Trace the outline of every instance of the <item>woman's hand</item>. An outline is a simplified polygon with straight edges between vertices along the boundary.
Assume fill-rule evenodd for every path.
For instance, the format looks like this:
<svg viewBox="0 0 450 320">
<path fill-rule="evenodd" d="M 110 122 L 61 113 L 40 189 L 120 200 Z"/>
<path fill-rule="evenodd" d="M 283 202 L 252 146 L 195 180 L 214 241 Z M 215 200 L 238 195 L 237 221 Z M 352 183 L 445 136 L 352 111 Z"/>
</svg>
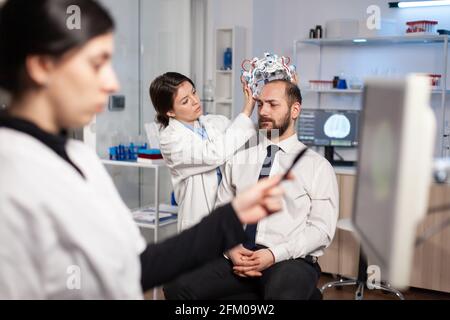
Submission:
<svg viewBox="0 0 450 320">
<path fill-rule="evenodd" d="M 242 76 L 241 77 L 241 82 L 242 84 L 245 101 L 244 107 L 242 112 L 249 117 L 252 115 L 255 104 L 255 100 L 254 100 L 252 91 Z"/>
<path fill-rule="evenodd" d="M 280 184 L 282 176 L 280 174 L 269 178 L 259 180 L 259 182 L 245 191 L 236 196 L 231 203 L 241 223 L 246 224 L 252 224 L 257 222 L 263 218 L 282 209 L 282 197 L 284 192 Z M 292 178 L 291 174 L 288 178 Z"/>
</svg>

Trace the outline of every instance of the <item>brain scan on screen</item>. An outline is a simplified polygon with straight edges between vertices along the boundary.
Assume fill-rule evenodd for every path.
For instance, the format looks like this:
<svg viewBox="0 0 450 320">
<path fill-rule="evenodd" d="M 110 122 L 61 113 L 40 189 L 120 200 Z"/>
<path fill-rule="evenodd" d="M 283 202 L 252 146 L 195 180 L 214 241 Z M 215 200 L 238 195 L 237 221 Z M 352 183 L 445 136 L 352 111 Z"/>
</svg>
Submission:
<svg viewBox="0 0 450 320">
<path fill-rule="evenodd" d="M 351 125 L 349 120 L 345 115 L 341 114 L 334 114 L 336 115 L 332 115 L 329 119 L 328 118 L 324 125 L 324 132 L 328 137 L 333 138 L 342 139 L 346 137 L 350 134 L 351 129 Z"/>
</svg>

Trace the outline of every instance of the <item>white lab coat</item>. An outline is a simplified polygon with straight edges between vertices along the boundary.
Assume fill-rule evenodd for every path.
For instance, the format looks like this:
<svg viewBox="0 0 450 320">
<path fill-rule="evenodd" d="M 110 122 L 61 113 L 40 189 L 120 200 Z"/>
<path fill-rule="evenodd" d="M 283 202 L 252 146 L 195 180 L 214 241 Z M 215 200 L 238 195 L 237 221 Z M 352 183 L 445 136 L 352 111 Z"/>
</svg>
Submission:
<svg viewBox="0 0 450 320">
<path fill-rule="evenodd" d="M 215 115 L 200 116 L 199 123 L 205 127 L 208 136 L 208 140 L 202 140 L 199 134 L 195 133 L 180 122 L 174 119 L 170 119 L 169 126 L 160 130 L 160 141 L 161 151 L 170 171 L 176 200 L 179 206 L 178 217 L 178 231 L 184 230 L 197 223 L 214 209 L 218 187 L 218 179 L 216 169 L 221 166 L 256 133 L 255 126 L 250 118 L 241 113 L 232 123 L 225 116 Z"/>
<path fill-rule="evenodd" d="M 85 174 L 86 180 L 68 163 L 45 145 L 31 136 L 21 132 L 5 128 L 0 128 L 0 299 L 14 299 L 18 298 L 39 299 L 143 299 L 140 283 L 140 268 L 139 254 L 144 250 L 146 245 L 128 210 L 116 190 L 110 177 L 94 152 L 79 141 L 69 140 L 66 147 L 69 158 Z"/>
</svg>

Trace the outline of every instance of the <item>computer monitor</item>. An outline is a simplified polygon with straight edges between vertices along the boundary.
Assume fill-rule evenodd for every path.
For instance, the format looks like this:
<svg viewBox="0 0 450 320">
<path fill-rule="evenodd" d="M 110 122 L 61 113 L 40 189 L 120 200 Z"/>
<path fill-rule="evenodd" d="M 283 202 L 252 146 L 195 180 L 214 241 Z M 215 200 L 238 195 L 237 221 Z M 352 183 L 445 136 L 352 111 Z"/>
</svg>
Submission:
<svg viewBox="0 0 450 320">
<path fill-rule="evenodd" d="M 359 110 L 327 110 L 323 109 L 317 110 L 303 109 L 298 120 L 298 139 L 307 145 L 317 146 L 321 146 L 325 147 L 325 156 L 332 165 L 346 165 L 350 166 L 356 164 L 352 161 L 334 160 L 334 147 L 356 147 L 358 144 Z"/>
<path fill-rule="evenodd" d="M 411 75 L 402 80 L 376 79 L 367 81 L 364 90 L 360 129 L 360 142 L 352 221 L 362 245 L 362 249 L 367 255 L 369 264 L 378 266 L 381 273 L 381 280 L 387 281 L 394 287 L 401 289 L 408 287 L 414 250 L 417 224 L 426 213 L 432 172 L 435 132 L 435 118 L 430 106 L 430 82 L 425 76 Z"/>
</svg>

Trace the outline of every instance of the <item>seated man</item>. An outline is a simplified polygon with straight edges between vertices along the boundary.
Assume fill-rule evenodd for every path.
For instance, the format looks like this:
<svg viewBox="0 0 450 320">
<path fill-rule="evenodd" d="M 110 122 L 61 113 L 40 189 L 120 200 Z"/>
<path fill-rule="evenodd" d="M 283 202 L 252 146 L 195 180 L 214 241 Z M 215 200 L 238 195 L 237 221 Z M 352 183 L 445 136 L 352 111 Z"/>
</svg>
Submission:
<svg viewBox="0 0 450 320">
<path fill-rule="evenodd" d="M 316 288 L 320 273 L 320 268 L 316 260 L 331 242 L 334 236 L 338 214 L 338 190 L 336 177 L 333 169 L 327 160 L 312 150 L 308 150 L 292 171 L 295 180 L 284 182 L 285 193 L 282 212 L 254 225 L 247 225 L 245 229 L 248 238 L 247 242 L 232 249 L 221 258 L 201 268 L 181 276 L 164 288 L 166 299 L 235 299 L 255 296 L 264 299 L 309 299 Z M 227 201 L 247 187 L 256 183 L 258 179 L 278 173 L 284 173 L 295 157 L 305 146 L 298 140 L 295 128 L 296 119 L 299 117 L 302 100 L 299 88 L 293 83 L 283 80 L 274 80 L 265 85 L 258 99 L 259 128 L 267 131 L 267 137 L 261 136 L 257 145 L 239 151 L 226 164 L 222 182 L 218 194 L 218 205 Z"/>
</svg>

